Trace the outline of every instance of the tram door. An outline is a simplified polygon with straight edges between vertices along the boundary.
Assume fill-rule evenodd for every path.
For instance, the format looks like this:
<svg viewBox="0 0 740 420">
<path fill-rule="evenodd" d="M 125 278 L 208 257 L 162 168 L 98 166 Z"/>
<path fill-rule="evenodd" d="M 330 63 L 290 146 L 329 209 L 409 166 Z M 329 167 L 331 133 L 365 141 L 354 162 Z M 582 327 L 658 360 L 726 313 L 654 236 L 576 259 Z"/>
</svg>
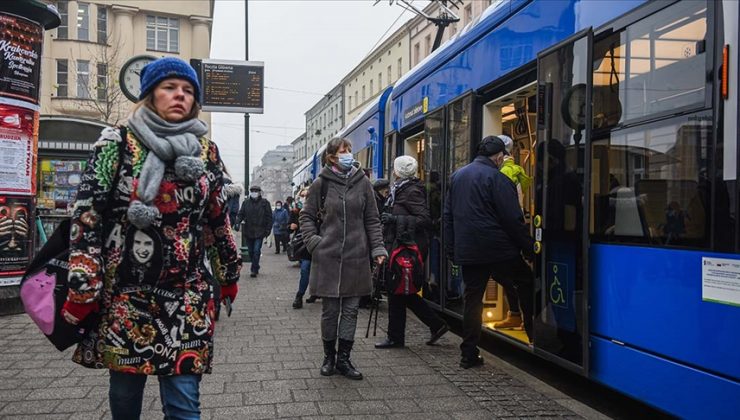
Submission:
<svg viewBox="0 0 740 420">
<path fill-rule="evenodd" d="M 537 102 L 537 135 L 535 179 L 535 216 L 533 220 L 536 242 L 534 332 L 535 352 L 572 370 L 584 373 L 588 372 L 588 333 L 587 298 L 588 294 L 587 243 L 587 204 L 588 175 L 590 125 L 585 121 L 591 121 L 590 91 L 592 73 L 590 55 L 593 34 L 590 30 L 577 34 L 560 44 L 538 55 Z"/>
</svg>

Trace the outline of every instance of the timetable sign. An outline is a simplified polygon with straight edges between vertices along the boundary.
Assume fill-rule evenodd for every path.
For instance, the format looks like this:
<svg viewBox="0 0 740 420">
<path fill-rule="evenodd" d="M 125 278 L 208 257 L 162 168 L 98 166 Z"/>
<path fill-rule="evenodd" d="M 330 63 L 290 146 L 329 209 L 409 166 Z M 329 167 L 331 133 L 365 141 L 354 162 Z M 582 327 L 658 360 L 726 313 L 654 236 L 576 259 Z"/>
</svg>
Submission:
<svg viewBox="0 0 740 420">
<path fill-rule="evenodd" d="M 264 63 L 253 61 L 209 60 L 202 60 L 198 72 L 202 88 L 202 110 L 210 112 L 263 113 L 264 105 Z"/>
</svg>

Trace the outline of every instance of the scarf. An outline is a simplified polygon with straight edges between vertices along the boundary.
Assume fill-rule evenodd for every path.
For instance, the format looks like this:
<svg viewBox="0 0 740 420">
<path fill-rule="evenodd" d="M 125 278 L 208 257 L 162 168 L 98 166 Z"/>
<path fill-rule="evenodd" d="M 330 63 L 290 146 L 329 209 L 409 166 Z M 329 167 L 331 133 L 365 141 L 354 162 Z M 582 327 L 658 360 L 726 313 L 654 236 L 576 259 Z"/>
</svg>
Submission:
<svg viewBox="0 0 740 420">
<path fill-rule="evenodd" d="M 153 111 L 143 105 L 136 110 L 128 120 L 127 126 L 135 134 L 137 138 L 149 151 L 139 177 L 137 191 L 138 200 L 131 200 L 128 211 L 128 220 L 139 229 L 147 229 L 160 215 L 159 210 L 152 204 L 158 193 L 164 175 L 166 164 L 174 161 L 175 171 L 178 178 L 185 181 L 194 182 L 204 173 L 204 165 L 200 157 L 202 150 L 199 138 L 208 132 L 208 127 L 206 123 L 197 119 L 192 119 L 176 123 L 171 123 L 164 120 Z"/>
<path fill-rule="evenodd" d="M 395 201 L 395 195 L 397 190 L 398 190 L 412 180 L 414 178 L 404 178 L 395 181 L 391 188 L 390 193 L 387 200 L 385 204 L 387 208 L 391 209 Z"/>
</svg>

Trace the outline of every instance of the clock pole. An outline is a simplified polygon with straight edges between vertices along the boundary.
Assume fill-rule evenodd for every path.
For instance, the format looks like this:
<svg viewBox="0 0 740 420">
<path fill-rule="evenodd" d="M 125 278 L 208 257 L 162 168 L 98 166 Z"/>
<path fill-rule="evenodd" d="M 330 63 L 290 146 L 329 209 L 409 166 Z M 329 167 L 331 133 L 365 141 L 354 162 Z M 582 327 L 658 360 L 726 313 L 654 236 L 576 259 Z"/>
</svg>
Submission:
<svg viewBox="0 0 740 420">
<path fill-rule="evenodd" d="M 249 113 L 244 113 L 244 180 L 245 191 L 248 193 L 250 186 L 250 164 L 249 166 L 250 158 L 249 142 L 250 126 L 250 117 Z M 244 16 L 245 42 L 245 61 L 249 61 L 249 46 L 248 23 L 248 0 L 244 0 L 245 15 Z M 242 229 L 242 257 L 245 262 L 248 258 L 252 258 L 248 254 L 248 249 L 246 245 L 246 237 Z"/>
</svg>

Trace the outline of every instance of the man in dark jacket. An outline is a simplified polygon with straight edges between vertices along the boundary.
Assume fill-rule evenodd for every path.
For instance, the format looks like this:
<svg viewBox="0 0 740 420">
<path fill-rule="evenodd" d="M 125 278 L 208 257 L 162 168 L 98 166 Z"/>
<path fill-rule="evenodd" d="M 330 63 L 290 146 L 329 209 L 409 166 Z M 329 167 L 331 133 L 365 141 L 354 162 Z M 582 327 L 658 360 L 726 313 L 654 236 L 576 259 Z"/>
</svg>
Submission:
<svg viewBox="0 0 740 420">
<path fill-rule="evenodd" d="M 244 223 L 242 234 L 246 241 L 251 261 L 251 272 L 250 277 L 257 277 L 260 267 L 259 263 L 261 254 L 261 249 L 264 238 L 270 235 L 273 222 L 271 206 L 267 200 L 261 197 L 261 187 L 253 185 L 250 189 L 249 197 L 245 199 L 239 212 L 237 218 L 237 224 Z"/>
<path fill-rule="evenodd" d="M 481 141 L 478 150 L 478 155 L 473 162 L 453 173 L 444 209 L 445 232 L 447 240 L 446 247 L 448 258 L 462 266 L 463 281 L 465 285 L 464 300 L 462 358 L 459 366 L 467 368 L 482 364 L 483 360 L 477 347 L 480 338 L 483 306 L 482 300 L 489 278 L 493 278 L 505 287 L 513 287 L 518 291 L 527 334 L 532 337 L 533 294 L 532 290 L 533 276 L 530 266 L 522 259 L 522 253 L 530 259 L 533 249 L 533 241 L 525 224 L 519 203 L 516 188 L 509 178 L 499 172 L 498 168 L 503 162 L 505 146 L 502 140 L 494 136 L 488 136 Z"/>
</svg>

